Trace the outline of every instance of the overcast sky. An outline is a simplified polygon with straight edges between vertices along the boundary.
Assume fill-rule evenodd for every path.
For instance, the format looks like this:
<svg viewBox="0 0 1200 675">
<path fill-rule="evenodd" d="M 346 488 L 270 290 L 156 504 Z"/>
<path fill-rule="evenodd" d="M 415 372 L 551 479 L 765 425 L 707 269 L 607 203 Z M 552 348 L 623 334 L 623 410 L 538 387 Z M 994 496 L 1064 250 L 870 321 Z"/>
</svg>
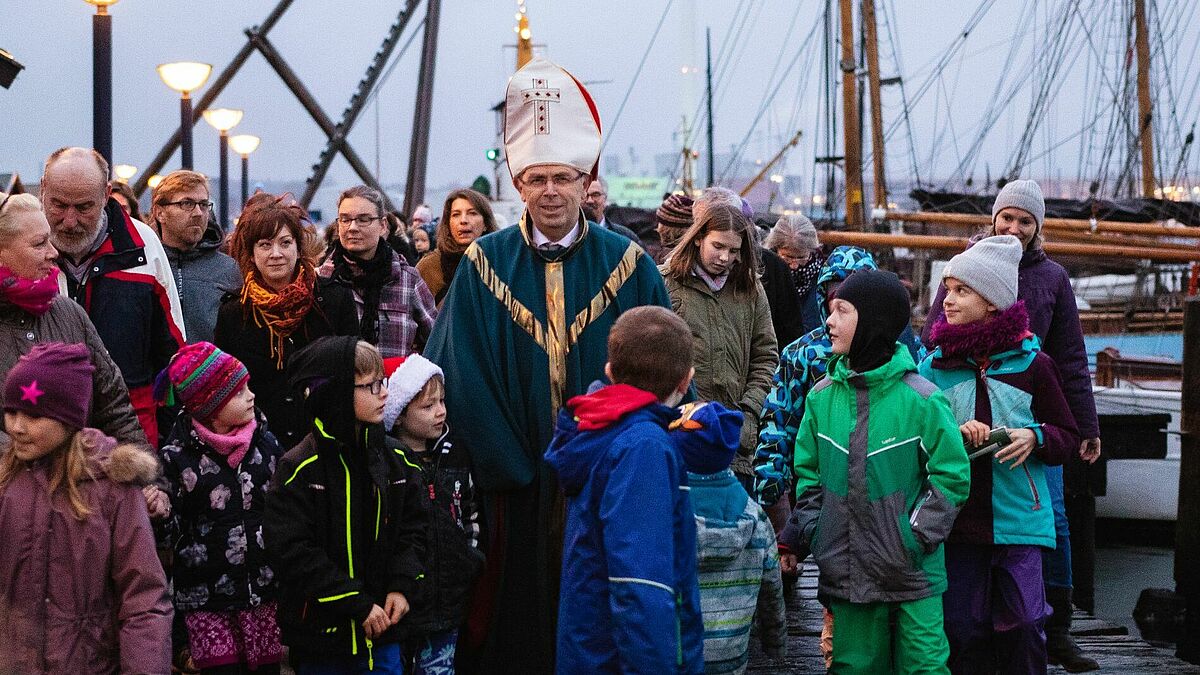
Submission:
<svg viewBox="0 0 1200 675">
<path fill-rule="evenodd" d="M 817 121 L 822 0 L 674 0 L 619 121 L 615 117 L 668 0 L 526 0 L 535 42 L 546 45 L 547 55 L 590 85 L 608 138 L 605 156 L 617 156 L 623 170 L 653 171 L 653 155 L 677 151 L 680 120 L 702 95 L 704 27 L 713 28 L 714 54 L 731 33 L 738 38 L 718 67 L 725 69 L 716 99 L 716 147 L 721 153 L 742 142 L 774 82 L 788 73 L 744 150 L 747 161 L 769 157 L 798 128 L 805 132 L 800 148 L 789 156 L 785 171 L 810 179 L 813 155 L 825 154 Z M 1112 84 L 1123 77 L 1117 64 L 1099 73 L 1095 58 L 1118 64 L 1123 52 L 1119 19 L 1090 18 L 1123 3 L 996 1 L 928 93 L 912 107 L 914 154 L 902 129 L 887 146 L 891 180 L 909 181 L 914 165 L 926 178 L 952 175 L 994 103 L 1024 71 L 1038 75 L 1062 63 L 1046 120 L 1032 145 L 1026 175 L 1074 178 L 1088 143 L 1076 131 L 1094 118 L 1094 98 L 1114 98 Z M 114 7 L 114 152 L 116 161 L 144 167 L 166 141 L 178 119 L 178 96 L 161 83 L 153 66 L 167 61 L 200 59 L 222 70 L 245 41 L 243 30 L 264 20 L 275 0 L 123 0 Z M 0 89 L 0 168 L 36 178 L 43 157 L 59 145 L 91 145 L 91 8 L 81 0 L 0 0 L 0 44 L 26 66 L 10 90 Z M 492 111 L 514 67 L 514 0 L 443 0 L 428 173 L 430 186 L 464 183 L 491 170 L 483 151 L 494 144 L 495 123 Z M 269 36 L 330 117 L 337 120 L 400 7 L 399 0 L 297 0 Z M 215 104 L 246 110 L 246 116 L 235 132 L 259 134 L 264 142 L 251 161 L 256 178 L 304 179 L 324 146 L 324 136 L 261 56 L 255 53 Z M 882 10 L 899 12 L 890 27 L 904 61 L 899 68 L 889 43 L 883 45 L 883 76 L 903 75 L 911 98 L 978 7 L 975 1 L 878 0 Z M 1175 109 L 1158 149 L 1163 165 L 1175 169 L 1181 138 L 1196 117 L 1196 18 L 1184 0 L 1150 2 L 1170 30 L 1154 49 L 1173 70 L 1155 72 L 1161 110 Z M 378 134 L 382 182 L 402 182 L 406 171 L 420 41 L 419 35 L 378 94 Z M 971 167 L 978 181 L 988 169 L 995 178 L 1006 168 L 1024 128 L 1033 86 L 1025 86 L 998 118 Z M 349 138 L 369 165 L 375 165 L 376 106 L 366 109 Z M 216 174 L 216 132 L 201 123 L 195 129 L 196 169 Z M 899 89 L 885 90 L 885 119 L 900 120 Z M 329 176 L 334 182 L 355 182 L 349 167 L 339 158 Z M 1075 35 L 1060 54 L 1050 50 L 1051 36 L 1065 32 Z M 1079 10 L 1065 30 L 1055 23 L 1071 3 Z M 1183 166 L 1196 174 L 1194 153 Z"/>
</svg>

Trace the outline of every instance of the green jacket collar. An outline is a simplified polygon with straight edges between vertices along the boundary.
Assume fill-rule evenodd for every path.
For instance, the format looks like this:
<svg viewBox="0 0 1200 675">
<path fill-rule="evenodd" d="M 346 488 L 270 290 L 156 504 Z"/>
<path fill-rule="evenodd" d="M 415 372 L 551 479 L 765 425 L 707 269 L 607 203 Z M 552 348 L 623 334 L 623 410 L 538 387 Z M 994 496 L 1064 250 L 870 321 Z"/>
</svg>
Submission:
<svg viewBox="0 0 1200 675">
<path fill-rule="evenodd" d="M 851 383 L 851 379 L 861 378 L 867 387 L 874 387 L 881 384 L 900 381 L 907 372 L 915 372 L 917 367 L 911 356 L 907 347 L 900 343 L 896 343 L 892 358 L 882 366 L 864 373 L 858 373 L 852 369 L 845 354 L 833 354 L 829 360 L 827 376 L 834 382 Z"/>
</svg>

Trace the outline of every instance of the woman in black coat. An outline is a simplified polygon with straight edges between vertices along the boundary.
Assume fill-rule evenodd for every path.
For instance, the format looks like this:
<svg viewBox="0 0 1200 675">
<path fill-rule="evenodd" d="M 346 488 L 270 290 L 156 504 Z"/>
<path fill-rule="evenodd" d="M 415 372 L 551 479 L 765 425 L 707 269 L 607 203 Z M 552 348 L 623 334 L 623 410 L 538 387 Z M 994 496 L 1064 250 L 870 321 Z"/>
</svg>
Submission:
<svg viewBox="0 0 1200 675">
<path fill-rule="evenodd" d="M 257 403 L 284 451 L 299 443 L 311 426 L 302 411 L 299 394 L 288 387 L 284 371 L 289 356 L 316 338 L 331 335 L 358 335 L 357 315 L 350 288 L 315 274 L 317 236 L 303 209 L 288 197 L 260 193 L 249 200 L 229 243 L 230 254 L 238 263 L 245 280 L 241 292 L 225 296 L 219 311 L 213 339 L 216 345 L 246 364 Z"/>
</svg>

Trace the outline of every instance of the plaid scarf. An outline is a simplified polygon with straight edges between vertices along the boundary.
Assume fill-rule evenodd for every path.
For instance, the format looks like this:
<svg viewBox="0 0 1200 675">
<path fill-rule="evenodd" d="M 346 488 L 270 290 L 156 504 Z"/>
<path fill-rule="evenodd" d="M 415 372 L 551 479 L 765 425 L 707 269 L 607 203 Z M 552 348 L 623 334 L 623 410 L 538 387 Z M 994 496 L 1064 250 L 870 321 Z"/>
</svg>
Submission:
<svg viewBox="0 0 1200 675">
<path fill-rule="evenodd" d="M 278 293 L 261 286 L 253 272 L 245 277 L 242 293 L 242 302 L 244 307 L 248 308 L 257 326 L 266 328 L 269 335 L 270 355 L 275 358 L 277 367 L 283 369 L 283 343 L 302 323 L 314 304 L 313 284 L 314 280 L 306 267 L 301 265 L 294 281 Z"/>
<path fill-rule="evenodd" d="M 815 252 L 807 263 L 801 266 L 797 269 L 791 272 L 792 280 L 795 287 L 801 297 L 803 297 L 812 289 L 818 278 L 824 262 L 824 260 L 820 254 Z"/>
</svg>

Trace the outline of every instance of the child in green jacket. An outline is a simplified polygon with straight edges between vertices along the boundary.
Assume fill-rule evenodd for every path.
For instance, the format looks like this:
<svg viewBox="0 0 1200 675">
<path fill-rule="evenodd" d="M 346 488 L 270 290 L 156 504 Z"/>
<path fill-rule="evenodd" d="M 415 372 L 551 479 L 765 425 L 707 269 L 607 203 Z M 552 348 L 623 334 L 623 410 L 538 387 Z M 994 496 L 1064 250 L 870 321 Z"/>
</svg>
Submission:
<svg viewBox="0 0 1200 675">
<path fill-rule="evenodd" d="M 949 650 L 943 627 L 942 594 L 947 587 L 942 544 L 969 492 L 969 466 L 962 440 L 947 402 L 932 384 L 918 376 L 908 349 L 895 342 L 909 320 L 909 295 L 893 273 L 866 269 L 850 276 L 831 302 L 827 324 L 833 352 L 826 378 L 811 389 L 796 440 L 795 463 L 797 505 L 779 539 L 795 552 L 811 549 L 820 570 L 819 591 L 828 601 L 838 629 L 834 632 L 833 671 L 856 673 L 916 672 L 946 673 Z"/>
</svg>

